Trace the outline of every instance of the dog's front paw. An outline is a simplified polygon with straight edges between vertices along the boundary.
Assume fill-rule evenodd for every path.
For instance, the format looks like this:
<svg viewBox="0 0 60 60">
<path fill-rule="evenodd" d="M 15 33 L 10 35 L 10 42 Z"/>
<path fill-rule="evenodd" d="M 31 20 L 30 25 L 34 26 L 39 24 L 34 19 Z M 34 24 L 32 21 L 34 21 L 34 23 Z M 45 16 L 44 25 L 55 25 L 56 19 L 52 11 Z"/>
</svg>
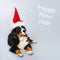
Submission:
<svg viewBox="0 0 60 60">
<path fill-rule="evenodd" d="M 27 51 L 27 54 L 32 55 L 34 53 L 31 51 Z"/>
<path fill-rule="evenodd" d="M 22 50 L 16 50 L 15 52 L 17 53 L 15 54 L 19 56 L 22 57 L 24 56 L 22 52 L 20 51 Z"/>
<path fill-rule="evenodd" d="M 21 53 L 22 54 L 18 54 L 18 56 L 22 57 L 25 56 Z"/>
<path fill-rule="evenodd" d="M 34 40 L 31 42 L 34 43 L 34 44 L 38 42 Z"/>
</svg>

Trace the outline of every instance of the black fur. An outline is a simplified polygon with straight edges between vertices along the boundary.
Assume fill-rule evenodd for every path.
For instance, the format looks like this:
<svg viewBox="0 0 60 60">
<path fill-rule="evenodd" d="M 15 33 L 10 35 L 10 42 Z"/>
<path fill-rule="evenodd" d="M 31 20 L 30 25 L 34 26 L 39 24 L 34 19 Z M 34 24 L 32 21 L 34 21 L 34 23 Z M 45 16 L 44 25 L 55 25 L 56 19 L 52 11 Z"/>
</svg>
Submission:
<svg viewBox="0 0 60 60">
<path fill-rule="evenodd" d="M 21 28 L 24 28 L 25 30 L 22 32 L 26 32 L 26 29 L 24 26 L 18 27 L 20 26 L 18 26 L 14 28 L 8 36 L 8 44 L 10 47 L 10 51 L 14 53 L 15 53 L 15 52 L 18 48 L 20 50 L 17 46 L 20 42 L 19 38 L 17 36 L 18 33 L 21 32 Z M 25 50 L 28 45 L 31 49 L 31 47 L 30 42 L 29 44 L 24 48 Z M 27 42 L 28 40 L 29 42 L 29 37 L 26 35 L 28 38 Z"/>
<path fill-rule="evenodd" d="M 17 36 L 17 34 L 21 31 L 20 27 L 16 27 L 16 29 L 15 27 L 9 35 L 8 38 L 8 45 L 10 46 L 14 46 L 18 44 L 19 44 L 19 40 Z"/>
</svg>

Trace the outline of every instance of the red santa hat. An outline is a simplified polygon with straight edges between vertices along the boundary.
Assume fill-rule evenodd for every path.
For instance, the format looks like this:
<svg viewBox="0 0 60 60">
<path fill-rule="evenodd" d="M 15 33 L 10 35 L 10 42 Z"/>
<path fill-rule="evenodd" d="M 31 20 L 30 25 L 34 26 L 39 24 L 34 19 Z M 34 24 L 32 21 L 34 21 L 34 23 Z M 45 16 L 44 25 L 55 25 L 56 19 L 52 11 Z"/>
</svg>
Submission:
<svg viewBox="0 0 60 60">
<path fill-rule="evenodd" d="M 15 7 L 15 11 L 13 19 L 13 24 L 14 22 L 13 26 L 15 27 L 19 26 L 24 25 L 24 22 L 20 19 L 17 9 Z"/>
</svg>

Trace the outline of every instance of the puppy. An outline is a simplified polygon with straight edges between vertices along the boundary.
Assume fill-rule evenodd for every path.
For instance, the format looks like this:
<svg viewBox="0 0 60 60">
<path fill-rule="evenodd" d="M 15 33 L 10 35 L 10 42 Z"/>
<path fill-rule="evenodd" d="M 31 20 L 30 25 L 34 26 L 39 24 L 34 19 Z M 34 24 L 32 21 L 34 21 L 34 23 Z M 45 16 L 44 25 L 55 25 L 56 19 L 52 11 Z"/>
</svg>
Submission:
<svg viewBox="0 0 60 60">
<path fill-rule="evenodd" d="M 8 44 L 10 47 L 10 49 L 9 50 L 14 53 L 18 55 L 19 56 L 23 56 L 23 52 L 22 54 L 21 49 L 27 50 L 26 51 L 29 55 L 33 54 L 32 50 L 31 43 L 36 43 L 36 41 L 30 39 L 26 33 L 26 28 L 23 26 L 18 26 L 14 28 L 8 36 Z"/>
</svg>

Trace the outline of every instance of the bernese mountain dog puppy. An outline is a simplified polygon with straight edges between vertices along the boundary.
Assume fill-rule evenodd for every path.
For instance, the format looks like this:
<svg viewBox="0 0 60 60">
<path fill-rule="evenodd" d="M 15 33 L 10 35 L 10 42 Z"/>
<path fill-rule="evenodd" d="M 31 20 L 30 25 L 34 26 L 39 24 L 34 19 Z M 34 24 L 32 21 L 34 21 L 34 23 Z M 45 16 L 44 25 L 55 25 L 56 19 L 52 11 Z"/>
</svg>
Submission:
<svg viewBox="0 0 60 60">
<path fill-rule="evenodd" d="M 23 26 L 18 26 L 14 28 L 8 36 L 8 44 L 10 47 L 9 51 L 13 52 L 13 53 L 17 54 L 17 55 L 22 57 L 23 55 L 24 54 L 20 51 L 23 49 L 27 51 L 26 52 L 30 55 L 33 54 L 32 50 L 31 43 L 36 43 L 36 41 L 30 39 L 26 33 L 26 28 Z"/>
</svg>

